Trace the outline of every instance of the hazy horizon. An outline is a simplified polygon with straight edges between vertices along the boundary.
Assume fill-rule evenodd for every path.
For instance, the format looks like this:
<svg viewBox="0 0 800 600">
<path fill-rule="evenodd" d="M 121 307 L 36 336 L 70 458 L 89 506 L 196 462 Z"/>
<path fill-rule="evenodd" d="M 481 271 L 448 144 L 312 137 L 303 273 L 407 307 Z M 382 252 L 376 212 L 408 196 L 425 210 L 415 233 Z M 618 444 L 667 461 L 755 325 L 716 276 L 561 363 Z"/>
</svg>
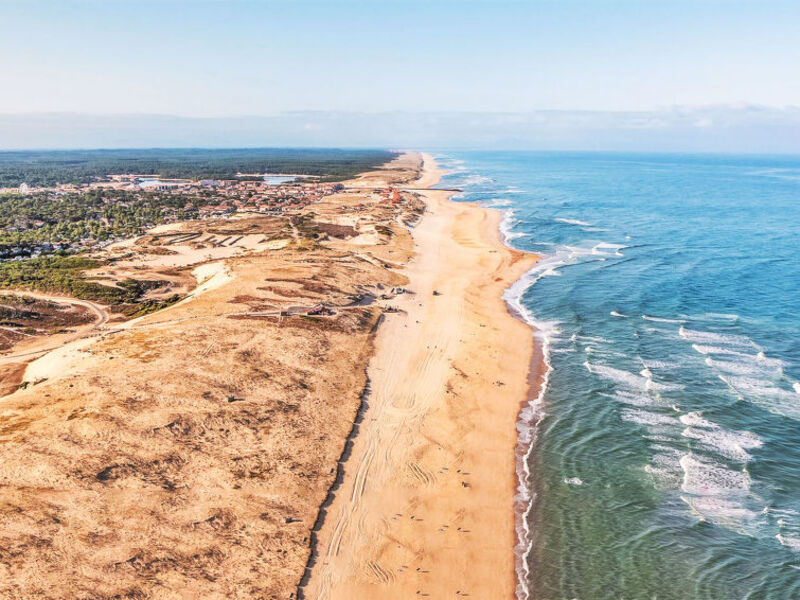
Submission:
<svg viewBox="0 0 800 600">
<path fill-rule="evenodd" d="M 800 108 L 738 107 L 717 106 L 700 108 L 675 108 L 658 111 L 537 111 L 525 113 L 419 113 L 400 111 L 373 113 L 318 111 L 293 111 L 271 116 L 253 116 L 218 118 L 196 118 L 167 115 L 94 115 L 74 113 L 52 113 L 21 115 L 0 115 L 0 150 L 32 150 L 130 148 L 182 148 L 313 147 L 529 150 L 576 151 L 704 152 L 715 153 L 800 154 Z"/>
<path fill-rule="evenodd" d="M 800 3 L 783 0 L 637 2 L 633 0 L 495 1 L 348 0 L 334 3 L 317 0 L 216 1 L 210 0 L 56 2 L 52 0 L 0 1 L 4 34 L 0 39 L 5 87 L 0 99 L 0 149 L 116 147 L 261 146 L 415 147 L 800 153 L 800 79 L 791 77 L 800 58 L 796 37 Z"/>
</svg>

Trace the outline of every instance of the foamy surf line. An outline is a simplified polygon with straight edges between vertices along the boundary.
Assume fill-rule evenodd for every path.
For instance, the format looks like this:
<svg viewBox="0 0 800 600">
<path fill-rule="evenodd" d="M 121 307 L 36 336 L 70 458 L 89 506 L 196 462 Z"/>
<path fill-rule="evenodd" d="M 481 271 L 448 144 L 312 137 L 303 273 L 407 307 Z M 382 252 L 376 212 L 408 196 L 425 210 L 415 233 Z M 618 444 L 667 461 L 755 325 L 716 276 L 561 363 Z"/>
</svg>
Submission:
<svg viewBox="0 0 800 600">
<path fill-rule="evenodd" d="M 556 331 L 554 324 L 540 322 L 522 302 L 522 297 L 542 276 L 542 269 L 550 269 L 540 260 L 507 289 L 503 296 L 510 313 L 531 327 L 534 339 L 534 351 L 529 372 L 529 392 L 527 401 L 521 406 L 517 421 L 517 445 L 515 450 L 516 470 L 518 484 L 514 499 L 515 528 L 517 540 L 514 550 L 517 583 L 515 593 L 517 600 L 530 600 L 531 595 L 528 582 L 530 577 L 528 562 L 533 542 L 528 521 L 535 497 L 530 488 L 531 473 L 529 462 L 536 441 L 537 427 L 543 415 L 542 407 L 552 371 L 550 356 L 551 337 Z M 501 232 L 504 244 L 513 248 L 510 240 L 519 236 L 509 235 L 511 227 L 506 220 L 505 227 L 501 221 Z"/>
<path fill-rule="evenodd" d="M 533 542 L 528 520 L 535 498 L 530 489 L 531 474 L 529 460 L 535 444 L 538 424 L 543 415 L 542 411 L 543 399 L 548 387 L 552 366 L 550 360 L 550 334 L 556 329 L 536 320 L 521 301 L 524 293 L 542 277 L 542 259 L 504 292 L 503 297 L 510 313 L 531 327 L 534 339 L 534 350 L 529 371 L 529 388 L 528 399 L 520 408 L 516 423 L 517 443 L 515 450 L 515 470 L 517 477 L 517 488 L 513 501 L 517 542 L 514 549 L 516 582 L 515 595 L 518 600 L 530 600 L 531 596 L 528 582 L 530 577 L 528 562 Z M 513 209 L 499 206 L 495 200 L 491 203 L 480 203 L 486 208 L 500 211 L 502 215 L 498 228 L 502 242 L 508 247 L 517 250 L 510 241 L 524 235 L 513 231 L 513 227 L 517 224 Z"/>
<path fill-rule="evenodd" d="M 506 290 L 503 297 L 508 307 L 510 313 L 530 326 L 533 331 L 534 341 L 534 351 L 529 372 L 529 393 L 527 401 L 522 405 L 517 420 L 517 445 L 515 450 L 516 470 L 518 484 L 514 499 L 515 528 L 517 541 L 514 551 L 515 559 L 515 571 L 517 576 L 516 595 L 517 600 L 530 600 L 528 559 L 532 548 L 532 538 L 528 520 L 535 498 L 530 489 L 531 474 L 529 464 L 529 460 L 535 444 L 538 424 L 543 415 L 542 408 L 544 396 L 548 388 L 552 367 L 550 360 L 550 334 L 556 329 L 537 321 L 529 310 L 521 302 L 522 296 L 540 278 L 535 275 L 535 265 L 516 282 Z"/>
</svg>

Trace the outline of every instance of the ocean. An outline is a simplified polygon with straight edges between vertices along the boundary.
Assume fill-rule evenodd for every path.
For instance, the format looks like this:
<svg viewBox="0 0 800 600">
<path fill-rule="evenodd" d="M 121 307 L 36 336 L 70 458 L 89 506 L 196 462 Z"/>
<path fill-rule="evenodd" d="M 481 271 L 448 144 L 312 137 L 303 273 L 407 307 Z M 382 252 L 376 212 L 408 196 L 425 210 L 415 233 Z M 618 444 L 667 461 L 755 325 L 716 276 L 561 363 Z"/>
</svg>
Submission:
<svg viewBox="0 0 800 600">
<path fill-rule="evenodd" d="M 518 427 L 524 447 L 517 501 L 523 512 L 518 533 L 519 598 L 597 600 L 800 599 L 800 251 L 800 157 L 508 152 L 442 152 L 434 155 L 448 173 L 439 186 L 463 189 L 455 200 L 475 201 L 504 211 L 502 230 L 509 245 L 539 254 L 543 259 L 507 293 L 507 300 L 536 328 L 548 367 L 546 389 L 524 409 Z"/>
</svg>

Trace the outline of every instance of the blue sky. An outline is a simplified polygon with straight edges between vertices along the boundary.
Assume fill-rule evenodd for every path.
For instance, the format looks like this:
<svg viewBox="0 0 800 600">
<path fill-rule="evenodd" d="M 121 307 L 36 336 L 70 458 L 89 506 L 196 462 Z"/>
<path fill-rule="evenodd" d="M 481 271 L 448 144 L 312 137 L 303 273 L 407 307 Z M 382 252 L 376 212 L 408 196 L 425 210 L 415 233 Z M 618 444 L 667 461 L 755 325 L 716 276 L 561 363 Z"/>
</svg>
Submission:
<svg viewBox="0 0 800 600">
<path fill-rule="evenodd" d="M 800 152 L 800 0 L 259 0 L 0 0 L 0 148 L 163 146 L 257 146 L 284 145 L 572 149 Z"/>
<path fill-rule="evenodd" d="M 136 0 L 70 1 L 0 0 L 0 54 L 4 84 L 0 100 L 0 113 L 69 111 L 95 114 L 152 113 L 199 117 L 266 115 L 295 110 L 523 112 L 541 110 L 656 110 L 664 107 L 740 103 L 774 106 L 800 105 L 800 1 L 654 1 L 425 1 L 401 0 L 347 1 L 276 0 L 246 1 Z"/>
</svg>

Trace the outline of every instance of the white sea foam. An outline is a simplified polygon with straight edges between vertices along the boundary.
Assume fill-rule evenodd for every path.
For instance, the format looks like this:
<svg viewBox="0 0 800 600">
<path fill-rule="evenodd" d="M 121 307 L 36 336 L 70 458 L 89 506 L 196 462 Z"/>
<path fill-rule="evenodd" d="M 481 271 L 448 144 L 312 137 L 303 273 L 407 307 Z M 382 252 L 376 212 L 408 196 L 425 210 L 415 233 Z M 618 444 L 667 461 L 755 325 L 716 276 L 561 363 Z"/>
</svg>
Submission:
<svg viewBox="0 0 800 600">
<path fill-rule="evenodd" d="M 691 330 L 681 326 L 679 332 L 681 337 L 695 343 L 711 346 L 733 346 L 747 348 L 758 348 L 748 337 L 742 335 L 717 333 Z"/>
<path fill-rule="evenodd" d="M 732 355 L 744 357 L 752 356 L 751 355 L 740 351 L 718 346 L 696 344 L 692 344 L 692 348 L 699 353 L 708 355 L 709 354 L 715 354 Z"/>
<path fill-rule="evenodd" d="M 572 477 L 570 478 L 566 478 L 564 479 L 564 483 L 569 485 L 576 486 L 582 486 L 583 482 L 580 478 L 576 477 Z"/>
<path fill-rule="evenodd" d="M 784 388 L 787 380 L 784 376 L 785 362 L 777 358 L 769 357 L 762 351 L 752 354 L 724 347 L 693 344 L 693 348 L 698 352 L 707 356 L 704 362 L 717 371 L 719 379 L 743 399 L 759 404 L 773 412 L 795 418 L 800 418 L 800 405 L 797 401 L 797 394 L 800 394 L 800 383 L 789 380 L 792 390 Z"/>
<path fill-rule="evenodd" d="M 652 373 L 648 377 L 604 365 L 593 364 L 585 361 L 583 366 L 590 372 L 598 375 L 617 384 L 621 384 L 633 389 L 644 391 L 660 391 L 677 390 L 683 388 L 682 384 L 665 383 L 657 382 L 652 379 Z"/>
<path fill-rule="evenodd" d="M 786 366 L 786 363 L 780 359 L 769 357 L 767 357 L 765 353 L 762 351 L 757 354 L 756 358 L 759 363 L 777 368 L 783 369 L 784 366 Z"/>
<path fill-rule="evenodd" d="M 777 400 L 784 400 L 792 402 L 796 402 L 796 391 L 791 391 L 777 386 L 771 381 L 763 379 L 743 376 L 726 376 L 720 375 L 719 377 L 732 388 L 741 394 L 751 397 L 767 398 Z"/>
<path fill-rule="evenodd" d="M 558 217 L 553 219 L 555 221 L 567 224 L 577 225 L 582 226 L 591 226 L 594 224 L 583 221 L 576 219 L 564 218 Z"/>
<path fill-rule="evenodd" d="M 691 497 L 681 496 L 682 500 L 693 509 L 693 510 L 700 518 L 709 520 L 714 522 L 739 528 L 743 522 L 751 521 L 757 517 L 757 513 L 744 507 L 742 503 L 737 501 L 716 496 L 699 496 Z"/>
<path fill-rule="evenodd" d="M 650 429 L 658 433 L 669 433 L 664 427 L 675 427 L 679 421 L 673 416 L 667 415 L 660 413 L 635 409 L 624 409 L 621 416 L 623 420 L 637 424 L 646 426 Z"/>
<path fill-rule="evenodd" d="M 727 373 L 741 375 L 751 375 L 776 379 L 782 377 L 782 362 L 761 360 L 754 356 L 748 356 L 744 355 L 744 360 L 735 361 L 714 359 L 707 357 L 704 362 L 709 366 Z"/>
<path fill-rule="evenodd" d="M 751 479 L 749 474 L 746 470 L 736 471 L 719 464 L 703 459 L 691 454 L 686 454 L 680 460 L 680 465 L 684 472 L 682 491 L 699 496 L 723 496 L 731 494 L 742 494 L 749 491 L 751 484 Z"/>
<path fill-rule="evenodd" d="M 736 320 L 737 320 L 741 317 L 736 314 L 712 313 L 705 313 L 704 317 L 712 319 Z"/>
<path fill-rule="evenodd" d="M 653 455 L 650 463 L 644 467 L 645 472 L 649 474 L 654 480 L 654 482 L 659 489 L 673 489 L 681 485 L 682 477 L 682 472 L 680 468 L 679 461 L 683 453 L 669 446 L 658 444 L 653 444 L 652 449 L 657 453 Z"/>
<path fill-rule="evenodd" d="M 676 319 L 670 318 L 658 317 L 647 315 L 642 315 L 642 319 L 650 321 L 658 322 L 671 323 L 684 323 L 687 322 L 683 319 Z"/>
<path fill-rule="evenodd" d="M 609 243 L 604 242 L 600 242 L 591 248 L 591 253 L 595 255 L 605 256 L 609 256 L 611 255 L 621 257 L 625 255 L 619 251 L 629 247 L 625 245 Z M 603 250 L 609 250 L 613 251 L 613 255 L 603 251 Z"/>
<path fill-rule="evenodd" d="M 775 536 L 781 544 L 795 551 L 800 552 L 800 518 L 800 513 L 791 509 L 777 509 L 771 508 L 769 511 L 770 516 L 776 519 L 776 522 L 779 528 L 779 533 Z"/>
<path fill-rule="evenodd" d="M 693 509 L 705 518 L 732 528 L 741 530 L 744 525 L 751 524 L 760 514 L 744 506 L 745 501 L 752 498 L 749 492 L 751 483 L 750 477 L 746 470 L 739 471 L 705 460 L 699 460 L 690 455 L 683 458 L 681 464 L 685 471 L 683 490 L 696 495 L 695 497 L 683 498 Z"/>
<path fill-rule="evenodd" d="M 553 253 L 544 255 L 515 285 L 518 288 L 525 290 L 534 284 L 543 277 L 550 276 L 560 276 L 559 268 L 570 264 L 574 264 L 586 258 L 593 257 L 591 249 L 574 246 L 565 246 L 558 246 Z"/>
<path fill-rule="evenodd" d="M 652 463 L 661 466 L 670 466 L 680 470 L 679 461 L 684 454 L 685 453 L 671 446 L 655 444 L 651 449 L 657 453 L 652 458 Z"/>
<path fill-rule="evenodd" d="M 714 423 L 704 420 L 704 423 L 686 427 L 681 434 L 685 437 L 697 440 L 707 448 L 723 457 L 733 461 L 746 462 L 752 458 L 747 450 L 759 448 L 763 445 L 761 438 L 750 432 L 733 431 L 725 429 Z"/>
<path fill-rule="evenodd" d="M 622 384 L 631 388 L 646 391 L 648 384 L 648 379 L 636 374 L 609 366 L 592 364 L 585 360 L 584 367 L 590 372 L 601 376 L 606 379 L 614 382 L 618 384 Z"/>
<path fill-rule="evenodd" d="M 780 359 L 769 357 L 761 350 L 754 354 L 744 352 L 747 346 L 758 348 L 749 339 L 742 336 L 734 336 L 734 346 L 693 344 L 693 348 L 698 352 L 707 356 L 704 362 L 716 371 L 720 380 L 742 399 L 752 402 L 774 413 L 793 418 L 800 418 L 800 405 L 797 401 L 797 395 L 800 391 L 799 386 L 792 384 L 792 390 L 782 387 L 784 362 Z"/>
<path fill-rule="evenodd" d="M 503 240 L 506 245 L 510 245 L 511 240 L 527 235 L 523 232 L 516 232 L 511 230 L 520 222 L 516 218 L 513 209 L 505 209 L 503 212 L 503 216 L 499 225 L 499 229 L 501 233 Z"/>
<path fill-rule="evenodd" d="M 716 424 L 703 418 L 701 415 L 702 413 L 698 411 L 693 411 L 680 416 L 679 419 L 684 425 L 690 426 L 707 427 L 711 428 L 716 426 Z"/>
<path fill-rule="evenodd" d="M 669 443 L 674 441 L 674 437 L 671 433 L 669 434 L 654 433 L 650 433 L 641 437 L 651 441 Z"/>
<path fill-rule="evenodd" d="M 627 318 L 628 316 L 623 314 L 616 311 L 611 311 L 610 314 L 612 316 L 623 318 Z"/>
<path fill-rule="evenodd" d="M 575 340 L 586 341 L 596 343 L 604 343 L 609 344 L 611 343 L 608 339 L 598 336 L 581 335 L 575 334 Z"/>
<path fill-rule="evenodd" d="M 676 361 L 671 362 L 656 360 L 640 359 L 643 366 L 649 370 L 653 369 L 662 370 L 669 370 L 679 368 L 683 366 L 682 364 Z"/>
<path fill-rule="evenodd" d="M 784 535 L 779 533 L 775 536 L 782 545 L 787 547 L 794 551 L 800 552 L 800 536 L 793 537 Z"/>
<path fill-rule="evenodd" d="M 492 178 L 476 174 L 471 174 L 464 177 L 463 182 L 463 186 L 478 185 L 485 184 L 495 182 Z"/>
<path fill-rule="evenodd" d="M 642 392 L 638 393 L 634 391 L 617 390 L 612 394 L 603 394 L 603 395 L 623 404 L 640 407 L 662 407 L 668 405 L 660 397 Z"/>
</svg>

